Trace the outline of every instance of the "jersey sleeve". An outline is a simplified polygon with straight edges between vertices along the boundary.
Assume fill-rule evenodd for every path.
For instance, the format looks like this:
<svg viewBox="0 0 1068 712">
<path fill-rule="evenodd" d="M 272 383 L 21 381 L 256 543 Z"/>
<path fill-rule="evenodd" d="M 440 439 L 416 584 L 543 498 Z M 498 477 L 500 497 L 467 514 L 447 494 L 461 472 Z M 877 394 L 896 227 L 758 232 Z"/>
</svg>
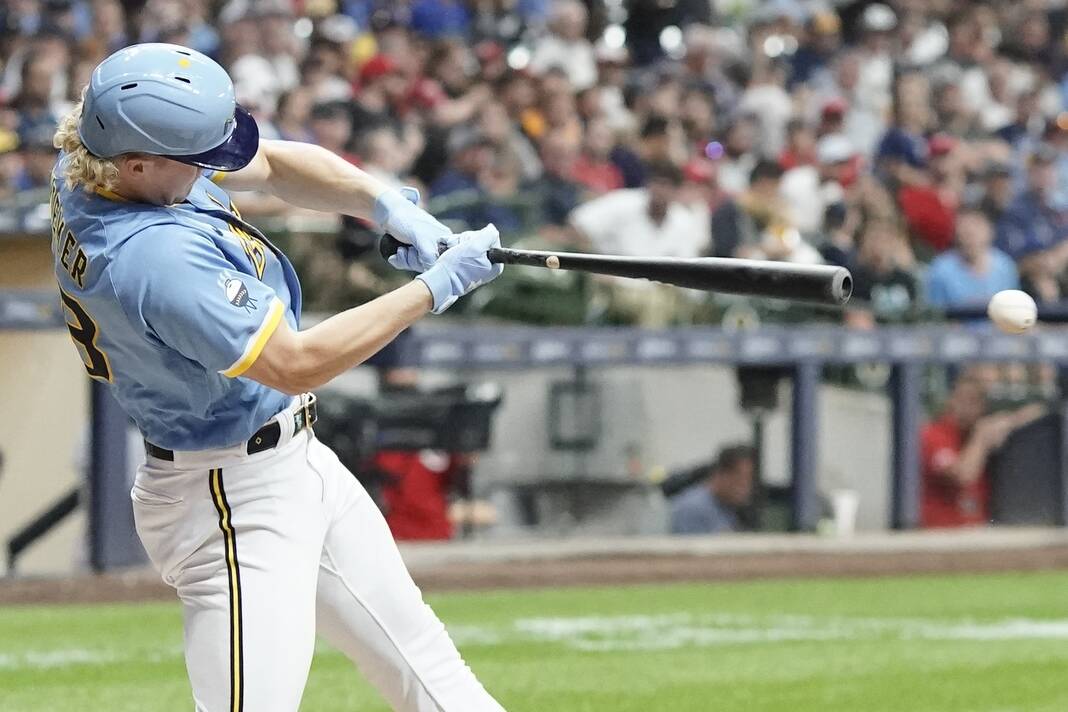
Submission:
<svg viewBox="0 0 1068 712">
<path fill-rule="evenodd" d="M 112 264 L 112 284 L 128 318 L 141 322 L 146 332 L 184 356 L 228 377 L 239 377 L 253 364 L 284 316 L 284 304 L 270 287 L 254 277 L 237 270 L 208 236 L 184 226 L 168 225 L 151 227 L 139 233 L 122 246 Z"/>
</svg>

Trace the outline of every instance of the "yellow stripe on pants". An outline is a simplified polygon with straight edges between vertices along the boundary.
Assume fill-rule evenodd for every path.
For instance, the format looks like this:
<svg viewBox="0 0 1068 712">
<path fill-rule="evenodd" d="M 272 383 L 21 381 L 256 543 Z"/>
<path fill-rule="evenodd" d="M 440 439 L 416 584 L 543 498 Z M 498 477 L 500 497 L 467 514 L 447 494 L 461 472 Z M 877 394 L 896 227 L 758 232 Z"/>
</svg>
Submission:
<svg viewBox="0 0 1068 712">
<path fill-rule="evenodd" d="M 224 548 L 227 570 L 230 606 L 230 653 L 231 681 L 231 712 L 243 712 L 243 655 L 241 593 L 236 538 L 232 523 L 230 507 L 226 500 L 222 477 L 222 468 L 210 470 L 210 486 L 213 500 L 219 515 L 219 525 L 224 537 Z"/>
</svg>

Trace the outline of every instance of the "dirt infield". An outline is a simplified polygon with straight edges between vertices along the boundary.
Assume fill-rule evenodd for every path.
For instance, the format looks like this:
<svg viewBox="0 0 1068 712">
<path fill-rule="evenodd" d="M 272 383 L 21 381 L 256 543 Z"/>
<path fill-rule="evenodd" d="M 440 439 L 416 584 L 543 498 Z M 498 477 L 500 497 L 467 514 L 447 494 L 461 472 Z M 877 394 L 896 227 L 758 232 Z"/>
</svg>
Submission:
<svg viewBox="0 0 1068 712">
<path fill-rule="evenodd" d="M 576 541 L 476 542 L 405 546 L 401 548 L 416 581 L 427 591 L 732 580 L 767 578 L 872 576 L 932 573 L 955 573 L 1068 569 L 1068 531 L 1036 529 L 870 535 L 838 540 L 805 535 L 680 539 L 632 539 Z M 87 575 L 58 579 L 0 579 L 0 604 L 19 604 L 116 602 L 173 599 L 174 595 L 151 570 L 141 569 L 101 575 Z"/>
</svg>

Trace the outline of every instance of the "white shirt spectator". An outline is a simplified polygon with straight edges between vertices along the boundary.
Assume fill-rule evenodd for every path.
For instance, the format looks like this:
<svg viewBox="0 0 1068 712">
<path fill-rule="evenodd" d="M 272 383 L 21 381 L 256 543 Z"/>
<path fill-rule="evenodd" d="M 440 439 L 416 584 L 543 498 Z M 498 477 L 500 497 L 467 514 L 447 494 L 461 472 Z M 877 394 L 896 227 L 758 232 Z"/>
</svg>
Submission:
<svg viewBox="0 0 1068 712">
<path fill-rule="evenodd" d="M 650 217 L 648 209 L 648 194 L 645 188 L 613 191 L 577 207 L 571 214 L 571 223 L 590 240 L 592 247 L 596 252 L 629 256 L 657 256 L 691 258 L 700 256 L 710 243 L 710 218 L 707 207 L 703 204 L 671 203 L 662 222 L 658 224 Z"/>
<path fill-rule="evenodd" d="M 550 69 L 557 68 L 565 72 L 574 91 L 582 91 L 596 84 L 598 76 L 594 50 L 589 41 L 584 39 L 569 41 L 555 35 L 547 35 L 536 44 L 530 63 L 530 70 L 535 74 L 541 74 Z"/>
</svg>

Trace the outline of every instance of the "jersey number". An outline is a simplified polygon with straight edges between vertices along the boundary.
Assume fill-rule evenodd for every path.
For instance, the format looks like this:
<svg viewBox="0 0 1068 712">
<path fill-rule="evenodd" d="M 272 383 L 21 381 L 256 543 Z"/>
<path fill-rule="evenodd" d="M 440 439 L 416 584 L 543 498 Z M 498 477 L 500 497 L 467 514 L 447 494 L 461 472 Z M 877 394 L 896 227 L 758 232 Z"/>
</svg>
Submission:
<svg viewBox="0 0 1068 712">
<path fill-rule="evenodd" d="M 98 334 L 98 327 L 81 304 L 75 298 L 60 290 L 62 303 L 73 317 L 74 321 L 68 319 L 66 323 L 71 336 L 75 343 L 81 347 L 79 351 L 89 376 L 111 382 L 112 378 L 109 361 L 105 353 L 96 346 L 96 341 Z"/>
</svg>

